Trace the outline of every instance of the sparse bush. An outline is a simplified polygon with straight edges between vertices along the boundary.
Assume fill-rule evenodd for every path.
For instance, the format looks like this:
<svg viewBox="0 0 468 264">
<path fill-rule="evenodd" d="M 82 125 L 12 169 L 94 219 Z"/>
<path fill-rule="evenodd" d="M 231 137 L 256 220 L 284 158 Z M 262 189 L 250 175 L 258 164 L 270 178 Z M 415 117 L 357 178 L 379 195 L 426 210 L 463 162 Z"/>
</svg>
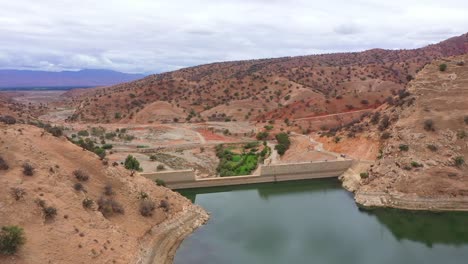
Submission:
<svg viewBox="0 0 468 264">
<path fill-rule="evenodd" d="M 9 169 L 9 165 L 7 163 L 3 158 L 3 157 L 0 156 L 0 170 L 7 170 Z"/>
<path fill-rule="evenodd" d="M 84 208 L 91 208 L 94 203 L 94 201 L 93 200 L 89 198 L 85 198 L 84 200 L 83 198 L 82 204 Z"/>
<path fill-rule="evenodd" d="M 446 71 L 447 67 L 447 65 L 445 64 L 440 64 L 439 66 L 439 70 L 442 72 Z"/>
<path fill-rule="evenodd" d="M 82 181 L 82 182 L 90 180 L 89 179 L 89 175 L 83 171 L 81 170 L 75 170 L 74 172 L 73 170 L 73 174 L 78 181 Z"/>
<path fill-rule="evenodd" d="M 106 218 L 114 215 L 115 214 L 124 214 L 124 210 L 121 204 L 116 201 L 112 198 L 101 197 L 98 201 L 98 209 Z"/>
<path fill-rule="evenodd" d="M 74 190 L 78 191 L 82 191 L 84 190 L 84 186 L 80 183 L 75 183 L 73 187 L 74 189 Z"/>
<path fill-rule="evenodd" d="M 15 188 L 11 188 L 11 193 L 14 199 L 17 201 L 23 198 L 26 193 L 27 192 L 23 189 L 18 187 L 13 187 Z"/>
<path fill-rule="evenodd" d="M 368 178 L 369 175 L 368 172 L 361 172 L 360 175 L 361 178 Z"/>
<path fill-rule="evenodd" d="M 153 216 L 152 215 L 155 208 L 156 207 L 154 202 L 148 199 L 142 199 L 140 203 L 140 214 L 145 217 Z"/>
<path fill-rule="evenodd" d="M 422 164 L 415 161 L 412 161 L 411 164 L 411 166 L 416 168 L 419 167 L 423 167 L 423 165 Z"/>
<path fill-rule="evenodd" d="M 463 156 L 458 156 L 454 158 L 454 160 L 455 166 L 460 167 L 465 163 L 465 161 Z"/>
<path fill-rule="evenodd" d="M 165 209 L 163 210 L 167 212 L 168 210 L 169 212 L 170 206 L 169 202 L 165 199 L 160 201 L 160 206 L 158 207 Z"/>
<path fill-rule="evenodd" d="M 157 164 L 157 170 L 160 171 L 165 169 L 165 166 L 163 164 L 159 164 L 158 166 Z"/>
<path fill-rule="evenodd" d="M 54 136 L 57 137 L 59 137 L 63 135 L 63 131 L 60 127 L 54 126 L 55 127 L 50 127 L 46 129 L 46 130 Z"/>
<path fill-rule="evenodd" d="M 26 162 L 25 162 L 22 167 L 23 167 L 23 174 L 27 176 L 33 176 L 34 172 L 34 168 L 30 163 Z"/>
<path fill-rule="evenodd" d="M 427 131 L 435 131 L 434 124 L 433 120 L 429 119 L 427 120 L 425 120 L 424 123 L 424 129 Z"/>
<path fill-rule="evenodd" d="M 161 179 L 156 179 L 155 182 L 158 186 L 164 186 L 165 188 L 166 184 L 165 181 Z"/>
<path fill-rule="evenodd" d="M 89 132 L 86 130 L 81 130 L 80 132 L 79 130 L 77 134 L 80 136 L 84 137 L 88 137 L 89 136 Z"/>
<path fill-rule="evenodd" d="M 54 219 L 57 214 L 57 209 L 54 207 L 50 206 L 47 206 L 43 207 L 44 218 L 47 220 L 49 220 Z"/>
<path fill-rule="evenodd" d="M 104 194 L 108 196 L 110 196 L 114 194 L 113 188 L 111 184 L 106 184 L 104 188 Z"/>
<path fill-rule="evenodd" d="M 1 228 L 0 235 L 0 254 L 5 255 L 12 255 L 16 253 L 19 247 L 23 245 L 25 243 L 26 239 L 24 235 L 24 232 L 22 228 L 17 226 L 4 226 Z"/>
<path fill-rule="evenodd" d="M 457 137 L 460 139 L 464 139 L 467 135 L 467 133 L 463 130 L 457 132 Z"/>
<path fill-rule="evenodd" d="M 381 131 L 385 131 L 383 130 L 387 129 L 390 124 L 390 119 L 388 115 L 384 115 L 381 120 L 379 126 L 379 130 Z"/>
<path fill-rule="evenodd" d="M 8 116 L 0 116 L 0 122 L 2 122 L 6 124 L 11 125 L 16 124 L 16 119 L 14 117 L 10 116 L 6 115 Z"/>
<path fill-rule="evenodd" d="M 465 124 L 468 125 L 468 116 L 465 116 L 464 119 Z"/>
<path fill-rule="evenodd" d="M 265 131 L 257 133 L 256 138 L 259 140 L 264 140 L 268 138 L 269 133 Z"/>
<path fill-rule="evenodd" d="M 438 148 L 436 145 L 432 144 L 428 144 L 427 147 L 428 149 L 434 152 L 435 152 L 439 149 Z"/>
<path fill-rule="evenodd" d="M 399 147 L 400 151 L 408 151 L 409 150 L 409 146 L 405 144 L 400 144 Z"/>
<path fill-rule="evenodd" d="M 381 136 L 381 139 L 386 139 L 390 138 L 391 134 L 388 132 L 383 132 Z"/>
</svg>

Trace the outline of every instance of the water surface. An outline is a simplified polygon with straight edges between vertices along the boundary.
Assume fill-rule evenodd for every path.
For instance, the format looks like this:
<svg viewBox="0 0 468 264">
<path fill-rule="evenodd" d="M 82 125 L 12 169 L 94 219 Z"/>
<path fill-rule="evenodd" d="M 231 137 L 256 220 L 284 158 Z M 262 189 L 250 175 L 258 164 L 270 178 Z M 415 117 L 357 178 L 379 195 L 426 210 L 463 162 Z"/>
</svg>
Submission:
<svg viewBox="0 0 468 264">
<path fill-rule="evenodd" d="M 350 193 L 342 189 L 339 182 L 333 179 L 282 183 L 262 184 L 238 187 L 211 188 L 181 191 L 181 193 L 211 213 L 210 221 L 185 240 L 177 252 L 175 264 L 235 264 L 266 263 L 270 264 L 321 263 L 371 264 L 438 263 L 448 264 L 468 263 L 468 214 L 456 213 L 446 213 L 440 214 L 391 210 L 362 211 L 357 208 Z"/>
</svg>

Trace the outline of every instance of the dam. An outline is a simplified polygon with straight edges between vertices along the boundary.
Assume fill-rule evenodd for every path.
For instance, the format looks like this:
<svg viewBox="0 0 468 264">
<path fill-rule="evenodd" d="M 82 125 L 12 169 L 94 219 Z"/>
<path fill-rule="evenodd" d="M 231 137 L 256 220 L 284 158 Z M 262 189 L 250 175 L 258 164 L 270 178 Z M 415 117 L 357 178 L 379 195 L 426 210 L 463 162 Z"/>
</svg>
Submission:
<svg viewBox="0 0 468 264">
<path fill-rule="evenodd" d="M 224 186 L 263 183 L 268 183 L 289 181 L 315 179 L 328 178 L 334 178 L 338 177 L 348 169 L 353 163 L 353 159 L 343 159 L 343 160 L 307 162 L 260 165 L 256 174 L 241 176 L 236 176 L 218 177 L 198 179 L 193 169 L 162 172 L 146 173 L 139 174 L 152 180 L 160 179 L 164 181 L 169 188 L 174 189 L 183 189 L 200 188 Z"/>
</svg>

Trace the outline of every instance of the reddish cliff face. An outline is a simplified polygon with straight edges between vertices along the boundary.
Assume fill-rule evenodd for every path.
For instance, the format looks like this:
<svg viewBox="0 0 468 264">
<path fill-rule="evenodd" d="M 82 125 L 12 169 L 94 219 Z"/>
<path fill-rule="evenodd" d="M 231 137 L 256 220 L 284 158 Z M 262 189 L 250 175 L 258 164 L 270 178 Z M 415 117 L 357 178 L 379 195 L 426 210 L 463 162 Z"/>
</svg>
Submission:
<svg viewBox="0 0 468 264">
<path fill-rule="evenodd" d="M 109 122 L 128 122 L 132 120 L 141 123 L 149 121 L 177 121 L 218 120 L 263 120 L 307 117 L 360 109 L 374 108 L 382 104 L 386 98 L 404 88 L 422 67 L 434 59 L 449 56 L 468 53 L 468 33 L 427 47 L 411 50 L 386 50 L 376 49 L 355 53 L 342 53 L 245 61 L 214 63 L 151 76 L 126 84 L 74 93 L 78 108 L 70 120 Z M 183 108 L 183 113 L 170 118 L 165 116 L 157 120 L 148 120 L 137 114 L 158 101 L 164 101 L 169 103 L 165 112 Z"/>
</svg>

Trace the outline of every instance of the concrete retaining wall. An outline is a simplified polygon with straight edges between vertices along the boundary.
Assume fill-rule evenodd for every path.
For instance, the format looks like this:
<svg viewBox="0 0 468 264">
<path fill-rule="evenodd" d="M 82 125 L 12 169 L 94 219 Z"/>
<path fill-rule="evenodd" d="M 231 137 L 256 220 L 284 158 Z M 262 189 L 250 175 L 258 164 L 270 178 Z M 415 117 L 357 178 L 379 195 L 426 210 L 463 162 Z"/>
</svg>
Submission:
<svg viewBox="0 0 468 264">
<path fill-rule="evenodd" d="M 149 179 L 163 179 L 169 188 L 176 189 L 197 188 L 236 185 L 285 181 L 323 178 L 334 177 L 338 177 L 352 165 L 352 160 L 340 160 L 338 161 L 297 163 L 270 165 L 261 165 L 260 171 L 260 175 L 233 176 L 229 177 L 222 177 L 199 179 L 195 179 L 195 172 L 191 170 L 141 174 Z"/>
<path fill-rule="evenodd" d="M 195 173 L 196 172 L 192 169 L 188 170 L 169 171 L 161 172 L 147 173 L 143 173 L 139 174 L 141 175 L 152 180 L 160 179 L 164 181 L 168 184 L 176 183 L 181 182 L 192 182 L 196 181 Z"/>
</svg>

